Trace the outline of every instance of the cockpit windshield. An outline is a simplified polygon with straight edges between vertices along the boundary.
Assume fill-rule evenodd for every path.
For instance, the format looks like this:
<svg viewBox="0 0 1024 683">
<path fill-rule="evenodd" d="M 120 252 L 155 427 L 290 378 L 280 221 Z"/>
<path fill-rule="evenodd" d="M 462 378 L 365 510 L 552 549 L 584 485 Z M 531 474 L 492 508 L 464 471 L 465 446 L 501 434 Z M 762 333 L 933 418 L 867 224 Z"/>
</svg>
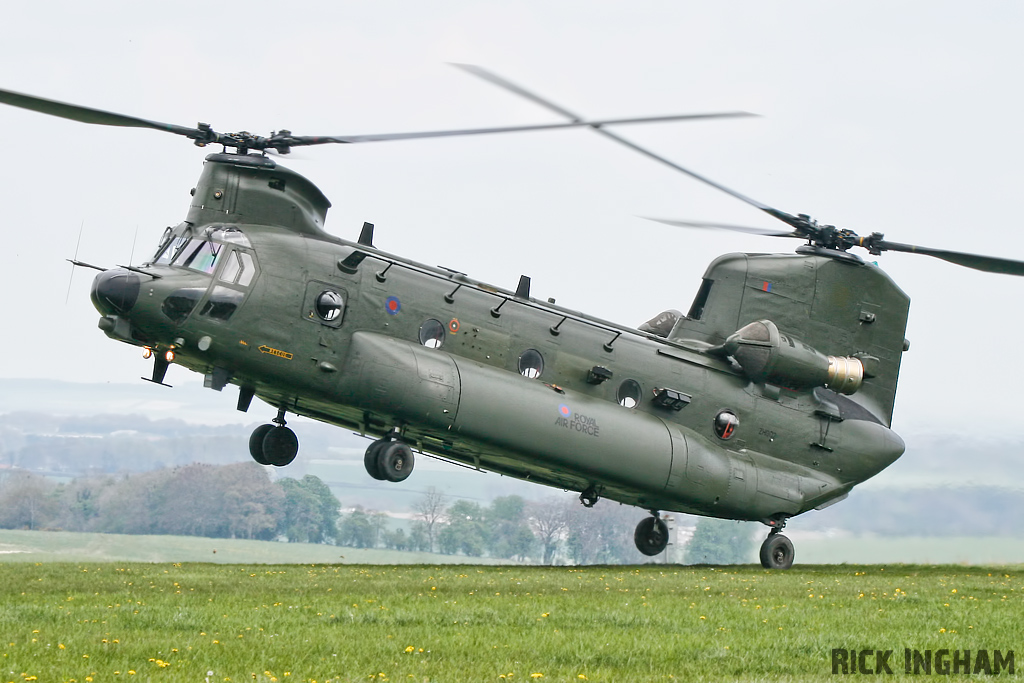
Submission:
<svg viewBox="0 0 1024 683">
<path fill-rule="evenodd" d="M 157 252 L 155 259 L 155 264 L 168 265 L 173 259 L 190 240 L 191 231 L 187 230 L 180 234 L 174 236 L 169 229 L 165 233 Z"/>
<path fill-rule="evenodd" d="M 175 257 L 172 264 L 189 268 L 212 275 L 216 265 L 217 258 L 223 248 L 221 244 L 194 237 Z"/>
<path fill-rule="evenodd" d="M 218 259 L 227 243 L 244 247 L 252 247 L 249 239 L 237 228 L 226 226 L 210 226 L 200 234 L 195 234 L 190 227 L 175 235 L 173 230 L 166 231 L 157 252 L 155 263 L 162 265 L 171 265 L 189 268 L 203 273 L 212 274 L 217 266 Z"/>
</svg>

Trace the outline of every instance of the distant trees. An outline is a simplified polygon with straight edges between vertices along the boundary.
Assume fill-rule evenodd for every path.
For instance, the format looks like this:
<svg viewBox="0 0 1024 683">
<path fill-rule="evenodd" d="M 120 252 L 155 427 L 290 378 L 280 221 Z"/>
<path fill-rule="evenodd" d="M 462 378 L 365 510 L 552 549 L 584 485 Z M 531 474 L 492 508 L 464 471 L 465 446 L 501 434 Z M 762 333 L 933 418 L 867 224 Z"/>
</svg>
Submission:
<svg viewBox="0 0 1024 683">
<path fill-rule="evenodd" d="M 529 524 L 534 533 L 535 538 L 542 548 L 541 562 L 546 565 L 552 564 L 563 538 L 568 531 L 571 519 L 570 509 L 566 504 L 565 500 L 550 497 L 531 505 L 529 513 Z"/>
<path fill-rule="evenodd" d="M 652 562 L 652 558 L 640 554 L 633 545 L 633 528 L 647 513 L 636 508 L 603 500 L 591 510 L 580 505 L 575 496 L 553 496 L 534 502 L 515 495 L 498 497 L 487 504 L 469 500 L 451 500 L 437 488 L 429 488 L 413 503 L 411 519 L 391 519 L 385 512 L 357 507 L 342 515 L 340 503 L 323 481 L 313 475 L 271 481 L 266 469 L 251 462 L 219 466 L 197 464 L 136 474 L 83 477 L 59 485 L 40 475 L 14 469 L 0 476 L 0 528 L 53 529 L 130 534 L 165 534 L 335 544 L 358 548 L 379 548 L 546 563 L 607 564 Z M 754 544 L 746 524 L 702 518 L 686 550 L 686 563 L 722 564 L 754 561 Z"/>
<path fill-rule="evenodd" d="M 685 560 L 687 564 L 738 564 L 749 563 L 755 560 L 754 544 L 749 523 L 713 518 L 699 518 L 692 538 L 687 545 L 685 552 Z"/>
<path fill-rule="evenodd" d="M 488 505 L 468 500 L 451 500 L 439 490 L 431 486 L 412 504 L 413 518 L 404 528 L 388 529 L 389 518 L 384 513 L 355 508 L 340 523 L 339 544 L 363 548 L 382 547 L 400 550 L 438 552 L 445 554 L 552 563 L 557 561 L 582 564 L 607 563 L 651 562 L 650 558 L 642 555 L 635 549 L 632 538 L 635 524 L 647 514 L 632 507 L 609 503 L 602 504 L 593 509 L 583 508 L 575 497 L 551 497 L 534 503 L 516 495 L 497 497 Z"/>
<path fill-rule="evenodd" d="M 429 487 L 422 497 L 415 502 L 412 506 L 416 519 L 421 522 L 420 531 L 425 535 L 427 542 L 427 551 L 432 552 L 434 548 L 436 530 L 439 524 L 446 514 L 447 498 L 444 493 L 434 487 Z"/>
<path fill-rule="evenodd" d="M 107 476 L 76 479 L 67 484 L 55 485 L 42 476 L 21 472 L 10 474 L 0 485 L 0 527 L 33 529 L 46 528 L 129 534 L 162 534 L 269 540 L 281 536 L 293 541 L 336 543 L 340 504 L 320 478 L 308 475 L 301 480 L 287 479 L 271 482 L 265 470 L 253 462 L 221 466 L 196 464 L 119 477 Z"/>
<path fill-rule="evenodd" d="M 463 500 L 458 500 L 449 507 L 445 516 L 445 523 L 437 538 L 440 552 L 450 555 L 459 554 L 475 557 L 483 556 L 490 534 L 488 527 L 484 508 L 477 503 Z"/>
<path fill-rule="evenodd" d="M 323 481 L 312 475 L 306 475 L 301 480 L 283 479 L 278 482 L 284 494 L 283 513 L 277 527 L 278 531 L 292 542 L 326 543 L 337 540 L 338 532 L 337 524 L 340 512 L 340 504 Z"/>
<path fill-rule="evenodd" d="M 57 503 L 53 496 L 55 485 L 42 476 L 25 472 L 18 472 L 9 475 L 0 487 L 0 527 L 35 529 L 46 526 L 57 508 Z"/>
</svg>

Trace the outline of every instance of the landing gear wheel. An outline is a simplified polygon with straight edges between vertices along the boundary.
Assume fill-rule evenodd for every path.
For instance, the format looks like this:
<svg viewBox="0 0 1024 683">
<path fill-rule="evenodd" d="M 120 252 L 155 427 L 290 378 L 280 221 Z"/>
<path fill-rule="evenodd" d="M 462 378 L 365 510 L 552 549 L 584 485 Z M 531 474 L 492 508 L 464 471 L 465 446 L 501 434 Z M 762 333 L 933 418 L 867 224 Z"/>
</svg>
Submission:
<svg viewBox="0 0 1024 683">
<path fill-rule="evenodd" d="M 410 446 L 404 443 L 396 441 L 391 441 L 384 444 L 377 450 L 376 465 L 381 478 L 393 482 L 400 482 L 405 480 L 412 472 L 414 465 L 414 455 Z"/>
<path fill-rule="evenodd" d="M 249 451 L 252 458 L 258 463 L 262 465 L 271 465 L 270 461 L 265 458 L 263 447 L 263 443 L 266 436 L 269 431 L 275 428 L 273 424 L 264 424 L 257 427 L 252 433 L 249 440 Z"/>
<path fill-rule="evenodd" d="M 795 551 L 792 542 L 785 536 L 779 533 L 772 533 L 766 539 L 761 546 L 759 555 L 762 566 L 768 569 L 788 569 L 792 567 L 795 556 Z"/>
<path fill-rule="evenodd" d="M 368 474 L 374 479 L 383 481 L 384 477 L 381 473 L 378 464 L 378 454 L 383 446 L 386 446 L 389 442 L 385 440 L 378 440 L 371 443 L 367 448 L 364 457 L 364 465 Z"/>
<path fill-rule="evenodd" d="M 262 447 L 263 457 L 272 465 L 280 467 L 288 465 L 295 459 L 298 449 L 298 440 L 292 429 L 282 426 L 273 426 L 266 434 L 263 440 Z"/>
<path fill-rule="evenodd" d="M 669 540 L 668 526 L 659 517 L 650 517 L 643 520 L 637 525 L 634 535 L 635 546 L 643 555 L 654 556 L 665 550 Z"/>
</svg>

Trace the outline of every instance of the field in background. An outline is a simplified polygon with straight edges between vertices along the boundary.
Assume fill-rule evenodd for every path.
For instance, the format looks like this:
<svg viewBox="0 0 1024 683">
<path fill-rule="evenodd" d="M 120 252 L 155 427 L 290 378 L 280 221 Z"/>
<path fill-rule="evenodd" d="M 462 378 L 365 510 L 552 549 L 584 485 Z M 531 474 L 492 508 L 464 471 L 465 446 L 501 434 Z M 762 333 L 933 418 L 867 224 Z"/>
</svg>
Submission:
<svg viewBox="0 0 1024 683">
<path fill-rule="evenodd" d="M 502 564 L 501 560 L 378 549 L 360 549 L 329 545 L 175 536 L 142 536 L 69 532 L 0 530 L 0 562 L 107 561 L 151 562 L 195 562 L 269 564 L 289 563 L 396 564 Z M 795 530 L 786 532 L 796 544 L 797 564 L 838 564 L 899 563 L 977 565 L 1024 564 L 1024 539 L 947 537 L 942 538 L 833 535 Z M 666 564 L 664 555 L 652 560 L 652 564 Z M 393 520 L 395 528 L 404 520 Z"/>
<path fill-rule="evenodd" d="M 192 536 L 130 535 L 44 531 L 0 530 L 0 563 L 27 562 L 191 562 L 250 564 L 300 564 L 317 563 L 382 564 L 448 564 L 452 563 L 499 564 L 503 561 L 486 558 L 468 558 L 421 552 L 407 552 L 379 549 L 361 549 L 319 544 L 219 539 Z"/>
<path fill-rule="evenodd" d="M 902 678 L 902 649 L 1023 652 L 1019 615 L 1024 604 L 1024 570 L 1019 567 L 820 566 L 775 573 L 752 567 L 560 567 L 252 565 L 21 562 L 0 565 L 0 653 L 3 681 L 198 681 L 280 683 L 295 681 L 661 681 L 673 680 L 818 681 L 830 678 L 832 648 L 893 649 L 893 678 Z"/>
</svg>

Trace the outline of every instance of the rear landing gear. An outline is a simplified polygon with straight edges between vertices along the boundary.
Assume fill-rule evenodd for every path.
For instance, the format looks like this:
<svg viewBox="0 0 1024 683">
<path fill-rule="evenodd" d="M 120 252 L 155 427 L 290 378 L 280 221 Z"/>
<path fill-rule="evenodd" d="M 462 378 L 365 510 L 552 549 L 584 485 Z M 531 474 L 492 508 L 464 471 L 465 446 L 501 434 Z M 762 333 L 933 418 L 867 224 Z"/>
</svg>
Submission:
<svg viewBox="0 0 1024 683">
<path fill-rule="evenodd" d="M 254 430 L 249 439 L 249 446 L 250 454 L 256 462 L 262 465 L 271 465 L 281 467 L 288 465 L 295 459 L 298 449 L 298 439 L 292 430 L 285 426 L 284 410 L 279 410 L 278 416 L 273 420 L 274 424 L 267 424 L 261 425 Z"/>
<path fill-rule="evenodd" d="M 654 556 L 664 551 L 669 541 L 669 532 L 667 524 L 654 512 L 654 516 L 644 519 L 637 525 L 634 535 L 634 541 L 637 548 L 643 555 Z"/>
<path fill-rule="evenodd" d="M 415 458 L 410 446 L 403 442 L 385 439 L 381 439 L 370 444 L 364 456 L 364 465 L 369 475 L 378 480 L 396 482 L 404 481 L 412 473 Z"/>
<path fill-rule="evenodd" d="M 759 556 L 762 566 L 767 569 L 788 569 L 792 567 L 795 556 L 794 544 L 787 537 L 781 534 L 782 524 L 771 531 L 761 546 Z"/>
</svg>

